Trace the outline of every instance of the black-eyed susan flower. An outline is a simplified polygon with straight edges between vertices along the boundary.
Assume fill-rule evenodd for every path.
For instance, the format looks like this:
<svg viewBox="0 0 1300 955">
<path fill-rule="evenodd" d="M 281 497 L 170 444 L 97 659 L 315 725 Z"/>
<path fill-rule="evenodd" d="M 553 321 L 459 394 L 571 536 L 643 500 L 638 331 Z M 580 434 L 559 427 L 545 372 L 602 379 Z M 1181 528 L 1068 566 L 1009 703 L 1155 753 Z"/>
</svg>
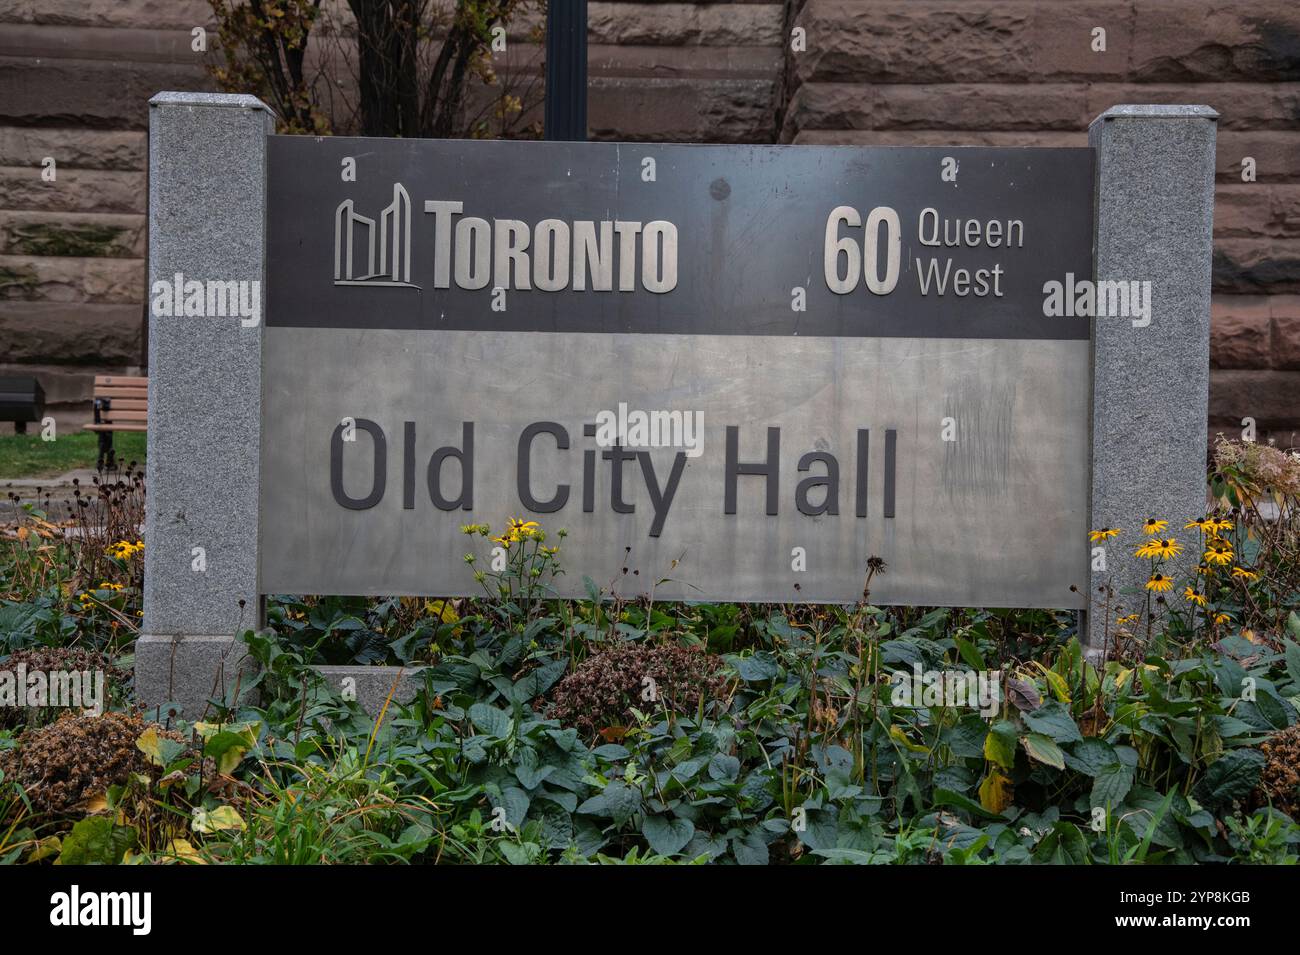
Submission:
<svg viewBox="0 0 1300 955">
<path fill-rule="evenodd" d="M 1214 541 L 1206 549 L 1203 558 L 1207 564 L 1216 565 L 1226 565 L 1232 562 L 1234 557 L 1232 549 L 1225 541 Z"/>
<path fill-rule="evenodd" d="M 1216 533 L 1215 529 L 1217 525 L 1216 519 L 1212 516 L 1207 516 L 1204 518 L 1191 520 L 1184 525 L 1185 530 L 1194 528 L 1208 534 L 1212 535 Z"/>
<path fill-rule="evenodd" d="M 1214 526 L 1212 533 L 1217 535 L 1227 531 L 1233 529 L 1235 525 L 1232 521 L 1223 518 L 1219 518 L 1214 522 Z"/>
<path fill-rule="evenodd" d="M 1137 557 L 1166 559 L 1176 556 L 1182 552 L 1183 548 L 1173 537 L 1164 539 L 1154 538 L 1147 542 L 1135 552 Z"/>
<path fill-rule="evenodd" d="M 1214 615 L 1213 621 L 1215 625 L 1220 625 L 1232 623 L 1232 617 L 1228 614 L 1223 612 L 1219 612 Z"/>
<path fill-rule="evenodd" d="M 1205 607 L 1208 602 L 1206 596 L 1188 585 L 1183 592 L 1183 597 L 1188 601 L 1200 607 Z"/>
<path fill-rule="evenodd" d="M 1168 538 L 1159 540 L 1158 551 L 1158 556 L 1164 559 L 1168 559 L 1179 555 L 1183 549 L 1182 545 L 1178 544 L 1174 538 Z"/>
<path fill-rule="evenodd" d="M 1117 618 L 1117 625 L 1126 626 L 1136 624 L 1139 618 L 1139 614 L 1134 613 L 1132 614 L 1122 615 Z"/>
<path fill-rule="evenodd" d="M 1232 576 L 1245 581 L 1250 582 L 1258 579 L 1258 574 L 1255 572 L 1246 568 L 1235 566 L 1232 571 Z"/>
<path fill-rule="evenodd" d="M 1102 529 L 1089 531 L 1089 541 L 1096 542 L 1102 541 L 1116 537 L 1121 530 L 1107 527 Z"/>
<path fill-rule="evenodd" d="M 1145 585 L 1146 589 L 1156 592 L 1165 592 L 1172 590 L 1173 582 L 1171 578 L 1159 573 L 1154 573 Z"/>
<path fill-rule="evenodd" d="M 1142 524 L 1142 532 L 1150 537 L 1158 534 L 1165 530 L 1168 525 L 1168 521 L 1154 518 L 1149 518 Z"/>
<path fill-rule="evenodd" d="M 108 546 L 107 551 L 108 556 L 118 559 L 125 560 L 133 557 L 144 549 L 143 541 L 137 540 L 134 542 L 123 540 L 115 542 Z"/>
</svg>

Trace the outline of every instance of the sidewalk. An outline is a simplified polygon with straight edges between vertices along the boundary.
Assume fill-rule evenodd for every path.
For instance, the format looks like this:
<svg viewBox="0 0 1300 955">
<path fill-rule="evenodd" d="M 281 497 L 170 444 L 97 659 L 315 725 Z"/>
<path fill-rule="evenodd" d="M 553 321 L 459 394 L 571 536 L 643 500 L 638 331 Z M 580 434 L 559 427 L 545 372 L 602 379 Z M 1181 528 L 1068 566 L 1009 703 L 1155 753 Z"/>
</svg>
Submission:
<svg viewBox="0 0 1300 955">
<path fill-rule="evenodd" d="M 0 479 L 0 502 L 9 505 L 13 503 L 9 498 L 10 492 L 19 496 L 19 506 L 26 503 L 44 504 L 48 492 L 50 504 L 58 504 L 73 499 L 74 480 L 78 481 L 81 488 L 93 488 L 97 473 L 92 467 L 73 470 L 61 475 L 38 478 L 10 478 Z M 4 520 L 10 516 L 6 514 Z"/>
</svg>

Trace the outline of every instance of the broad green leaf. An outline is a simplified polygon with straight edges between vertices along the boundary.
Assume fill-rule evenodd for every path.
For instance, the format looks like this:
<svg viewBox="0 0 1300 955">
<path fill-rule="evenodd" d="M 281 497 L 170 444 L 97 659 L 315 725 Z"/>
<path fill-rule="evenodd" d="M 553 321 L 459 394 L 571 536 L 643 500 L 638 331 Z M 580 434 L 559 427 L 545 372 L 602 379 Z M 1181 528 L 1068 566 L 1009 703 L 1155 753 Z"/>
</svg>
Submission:
<svg viewBox="0 0 1300 955">
<path fill-rule="evenodd" d="M 954 642 L 963 661 L 974 670 L 983 671 L 988 669 L 983 657 L 973 643 L 959 636 L 954 636 Z"/>
<path fill-rule="evenodd" d="M 751 832 L 742 837 L 732 837 L 731 842 L 731 848 L 737 862 L 742 865 L 767 865 L 769 861 L 769 850 L 767 845 L 757 833 Z"/>
<path fill-rule="evenodd" d="M 1176 815 L 1186 808 L 1186 801 L 1181 799 L 1175 789 L 1164 795 L 1152 789 L 1135 786 L 1125 802 L 1136 811 L 1125 812 L 1121 818 L 1121 823 L 1129 828 L 1145 842 L 1152 842 L 1163 847 L 1176 849 L 1182 847 L 1183 841 Z"/>
<path fill-rule="evenodd" d="M 738 778 L 741 765 L 739 759 L 734 756 L 719 753 L 714 755 L 708 764 L 708 773 L 711 779 L 734 781 Z"/>
<path fill-rule="evenodd" d="M 509 736 L 512 723 L 511 717 L 502 710 L 484 703 L 474 703 L 469 710 L 469 716 L 473 725 L 480 733 L 498 739 L 504 739 Z"/>
<path fill-rule="evenodd" d="M 1009 770 L 1014 766 L 1016 747 L 1018 739 L 1018 730 L 1014 723 L 1004 720 L 993 724 L 984 742 L 983 753 L 985 759 Z"/>
<path fill-rule="evenodd" d="M 729 654 L 723 659 L 735 668 L 742 681 L 747 682 L 763 682 L 773 678 L 779 673 L 779 668 L 775 659 L 771 654 L 764 651 L 760 651 L 752 654 Z"/>
<path fill-rule="evenodd" d="M 1118 755 L 1110 744 L 1101 739 L 1089 737 L 1074 743 L 1065 754 L 1066 766 L 1072 770 L 1094 778 L 1105 769 L 1120 762 Z"/>
<path fill-rule="evenodd" d="M 1266 762 L 1265 756 L 1256 749 L 1237 749 L 1229 752 L 1210 765 L 1202 779 L 1198 782 L 1193 791 L 1198 802 L 1205 806 L 1216 807 L 1233 800 L 1241 799 L 1252 791 L 1257 784 Z"/>
<path fill-rule="evenodd" d="M 1083 835 L 1075 825 L 1069 822 L 1057 821 L 1032 852 L 1033 860 L 1040 864 L 1051 864 L 1082 865 L 1088 862 L 1087 843 Z"/>
<path fill-rule="evenodd" d="M 1050 701 L 1032 711 L 1022 713 L 1022 717 L 1029 728 L 1035 732 L 1048 736 L 1059 743 L 1074 742 L 1083 738 L 1078 728 L 1066 707 L 1058 701 Z"/>
<path fill-rule="evenodd" d="M 243 757 L 256 743 L 256 730 L 247 726 L 241 730 L 235 731 L 228 729 L 217 733 L 208 740 L 204 747 L 204 754 L 216 762 L 218 773 L 229 774 L 238 766 Z"/>
<path fill-rule="evenodd" d="M 1300 684 L 1300 644 L 1287 639 L 1285 646 L 1285 660 L 1287 672 L 1291 680 L 1296 684 Z M 1293 611 L 1289 616 L 1294 619 L 1296 615 Z"/>
<path fill-rule="evenodd" d="M 1042 666 L 1042 671 L 1053 694 L 1059 702 L 1066 703 L 1070 702 L 1069 688 L 1064 678 L 1057 672 Z"/>
<path fill-rule="evenodd" d="M 952 751 L 954 755 L 964 758 L 983 757 L 985 743 L 988 733 L 988 725 L 978 714 L 968 714 L 955 725 L 947 728 L 942 732 L 941 739 Z"/>
<path fill-rule="evenodd" d="M 1090 803 L 1093 808 L 1113 809 L 1121 804 L 1131 788 L 1134 780 L 1133 772 L 1127 767 L 1117 762 L 1104 768 L 1096 775 L 1091 793 Z"/>
<path fill-rule="evenodd" d="M 161 735 L 156 726 L 149 726 L 136 741 L 137 748 L 156 766 L 165 767 L 175 760 L 184 750 L 184 744 L 180 742 Z"/>
<path fill-rule="evenodd" d="M 525 791 L 517 787 L 510 786 L 502 789 L 499 797 L 489 797 L 494 806 L 504 807 L 506 820 L 514 828 L 522 826 L 532 800 Z"/>
<path fill-rule="evenodd" d="M 108 816 L 92 816 L 77 822 L 62 840 L 57 865 L 114 865 L 120 863 L 128 850 L 132 849 L 137 843 L 137 834 L 133 828 L 118 826 Z"/>
<path fill-rule="evenodd" d="M 642 797 L 640 791 L 619 779 L 608 784 L 602 792 L 588 799 L 577 808 L 579 813 L 612 819 L 616 824 L 621 825 L 634 813 L 640 810 Z"/>
<path fill-rule="evenodd" d="M 520 866 L 533 864 L 539 854 L 540 847 L 533 843 L 515 843 L 503 840 L 497 845 L 509 864 Z"/>
<path fill-rule="evenodd" d="M 671 817 L 663 815 L 647 815 L 643 820 L 642 833 L 653 851 L 659 855 L 673 856 L 689 843 L 695 832 L 694 826 L 689 819 Z"/>
<path fill-rule="evenodd" d="M 537 800 L 529 814 L 540 824 L 542 842 L 549 849 L 566 849 L 574 840 L 574 827 L 571 815 L 562 806 L 547 800 Z"/>
<path fill-rule="evenodd" d="M 1060 748 L 1052 738 L 1040 733 L 1030 733 L 1022 740 L 1027 752 L 1032 759 L 1058 769 L 1065 769 L 1064 756 Z"/>
</svg>

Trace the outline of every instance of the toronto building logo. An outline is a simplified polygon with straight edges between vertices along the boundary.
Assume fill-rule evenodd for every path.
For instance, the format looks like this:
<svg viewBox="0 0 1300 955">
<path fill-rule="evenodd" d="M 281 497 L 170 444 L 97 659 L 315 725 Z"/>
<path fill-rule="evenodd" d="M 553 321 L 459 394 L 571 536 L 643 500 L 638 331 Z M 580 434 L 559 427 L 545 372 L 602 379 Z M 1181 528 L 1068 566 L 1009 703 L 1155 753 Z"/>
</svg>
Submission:
<svg viewBox="0 0 1300 955">
<path fill-rule="evenodd" d="M 366 285 L 411 288 L 420 288 L 411 283 L 411 206 L 409 194 L 400 182 L 394 184 L 392 202 L 381 211 L 377 220 L 356 213 L 352 199 L 344 199 L 335 210 L 335 251 L 334 284 L 343 286 Z"/>
</svg>

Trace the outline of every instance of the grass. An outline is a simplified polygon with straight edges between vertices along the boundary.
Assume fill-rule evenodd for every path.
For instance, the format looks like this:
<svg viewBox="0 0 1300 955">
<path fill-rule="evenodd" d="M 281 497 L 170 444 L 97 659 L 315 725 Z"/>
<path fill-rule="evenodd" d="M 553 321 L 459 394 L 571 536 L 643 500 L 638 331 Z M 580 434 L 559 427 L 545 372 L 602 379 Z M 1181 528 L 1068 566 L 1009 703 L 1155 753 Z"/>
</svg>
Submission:
<svg viewBox="0 0 1300 955">
<path fill-rule="evenodd" d="M 93 432 L 77 432 L 59 435 L 54 441 L 43 441 L 37 428 L 30 433 L 26 435 L 0 435 L 0 479 L 33 478 L 54 477 L 75 469 L 95 467 L 98 451 L 98 437 Z M 146 448 L 146 434 L 141 432 L 123 432 L 114 435 L 114 445 L 118 457 L 122 462 L 136 461 L 144 463 Z"/>
</svg>

